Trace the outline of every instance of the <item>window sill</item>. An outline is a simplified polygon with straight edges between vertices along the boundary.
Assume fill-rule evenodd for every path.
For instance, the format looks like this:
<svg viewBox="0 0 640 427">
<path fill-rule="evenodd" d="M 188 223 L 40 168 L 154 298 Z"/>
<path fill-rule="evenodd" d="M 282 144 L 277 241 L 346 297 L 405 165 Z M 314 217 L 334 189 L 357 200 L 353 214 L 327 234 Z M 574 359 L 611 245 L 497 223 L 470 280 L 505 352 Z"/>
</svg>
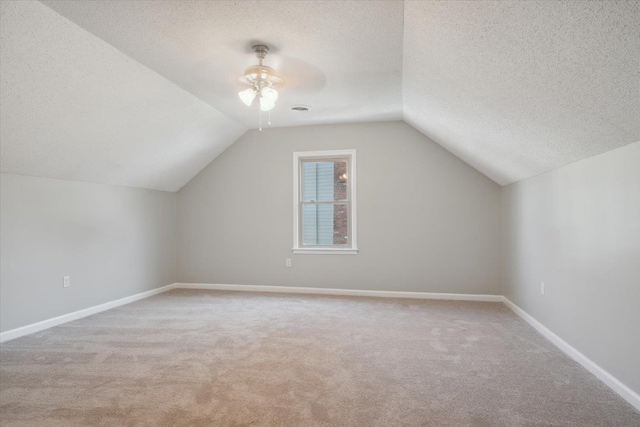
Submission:
<svg viewBox="0 0 640 427">
<path fill-rule="evenodd" d="M 292 251 L 295 254 L 304 254 L 327 255 L 354 255 L 358 253 L 358 248 L 349 248 L 293 248 Z"/>
</svg>

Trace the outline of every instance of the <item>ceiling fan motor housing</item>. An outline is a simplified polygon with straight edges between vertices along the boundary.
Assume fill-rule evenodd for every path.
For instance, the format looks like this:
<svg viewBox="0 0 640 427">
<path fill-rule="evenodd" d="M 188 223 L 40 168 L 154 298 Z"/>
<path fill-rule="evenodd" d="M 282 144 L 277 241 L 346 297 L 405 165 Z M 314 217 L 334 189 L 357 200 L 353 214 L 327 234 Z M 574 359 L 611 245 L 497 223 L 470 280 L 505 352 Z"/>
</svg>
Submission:
<svg viewBox="0 0 640 427">
<path fill-rule="evenodd" d="M 264 87 L 278 87 L 282 85 L 283 81 L 276 73 L 274 69 L 268 66 L 262 64 L 262 61 L 266 56 L 270 49 L 265 45 L 253 45 L 253 50 L 259 60 L 259 64 L 246 68 L 244 76 L 248 85 L 259 91 Z"/>
</svg>

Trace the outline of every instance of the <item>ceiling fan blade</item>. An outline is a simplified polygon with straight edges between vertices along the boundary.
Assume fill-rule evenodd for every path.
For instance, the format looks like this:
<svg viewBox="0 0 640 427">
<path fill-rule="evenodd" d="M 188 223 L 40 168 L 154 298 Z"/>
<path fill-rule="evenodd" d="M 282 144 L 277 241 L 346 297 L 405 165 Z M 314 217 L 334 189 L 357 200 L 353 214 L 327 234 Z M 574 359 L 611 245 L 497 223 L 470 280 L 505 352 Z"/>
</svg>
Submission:
<svg viewBox="0 0 640 427">
<path fill-rule="evenodd" d="M 294 90 L 303 93 L 316 93 L 321 91 L 326 84 L 326 76 L 319 68 L 303 60 L 283 55 L 275 55 L 267 59 L 271 61 L 271 65 L 278 73 L 284 81 L 283 89 L 289 91 Z"/>
</svg>

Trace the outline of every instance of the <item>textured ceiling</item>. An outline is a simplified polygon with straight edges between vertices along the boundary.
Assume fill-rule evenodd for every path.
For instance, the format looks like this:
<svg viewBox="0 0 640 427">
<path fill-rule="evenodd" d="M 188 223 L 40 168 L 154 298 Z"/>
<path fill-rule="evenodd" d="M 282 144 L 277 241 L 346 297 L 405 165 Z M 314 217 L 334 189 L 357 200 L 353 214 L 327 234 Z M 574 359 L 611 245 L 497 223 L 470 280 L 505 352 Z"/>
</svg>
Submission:
<svg viewBox="0 0 640 427">
<path fill-rule="evenodd" d="M 1 148 L 0 165 L 2 172 L 174 191 L 182 186 L 246 131 L 244 127 L 204 102 L 87 32 L 38 2 L 3 2 L 1 6 L 0 93 L 0 134 Z"/>
<path fill-rule="evenodd" d="M 271 112 L 273 126 L 291 126 L 311 124 L 402 119 L 402 65 L 403 3 L 396 1 L 368 2 L 348 1 L 108 1 L 44 0 L 45 4 L 143 64 L 157 72 L 249 128 L 258 128 L 258 112 L 256 108 L 251 109 L 238 101 L 238 79 L 246 68 L 257 63 L 256 55 L 249 53 L 252 42 L 261 41 L 273 48 L 264 63 L 277 69 L 285 79 L 276 108 Z M 312 114 L 293 112 L 290 107 L 297 104 L 310 105 Z"/>
<path fill-rule="evenodd" d="M 286 82 L 271 121 L 277 126 L 403 119 L 500 184 L 506 184 L 640 140 L 640 1 L 606 2 L 296 1 L 152 1 L 2 1 L 0 68 L 1 171 L 6 172 L 176 191 L 246 130 L 257 126 L 257 111 L 244 106 L 237 98 L 237 77 L 256 59 L 246 51 L 254 40 L 272 45 L 274 52 L 265 62 L 284 74 Z M 288 110 L 294 104 L 310 104 L 312 112 L 299 114 Z"/>
<path fill-rule="evenodd" d="M 405 9 L 403 86 L 404 120 L 498 183 L 504 185 L 640 140 L 640 2 L 629 1 L 573 2 L 530 1 L 504 2 L 454 2 L 406 1 Z"/>
</svg>

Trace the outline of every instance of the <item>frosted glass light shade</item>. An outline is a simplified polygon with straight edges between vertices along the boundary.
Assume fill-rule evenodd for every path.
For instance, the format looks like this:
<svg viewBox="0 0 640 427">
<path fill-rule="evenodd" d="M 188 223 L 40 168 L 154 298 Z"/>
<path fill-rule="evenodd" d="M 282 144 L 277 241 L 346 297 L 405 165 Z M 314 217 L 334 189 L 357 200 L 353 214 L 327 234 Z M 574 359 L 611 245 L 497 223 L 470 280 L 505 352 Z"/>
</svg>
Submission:
<svg viewBox="0 0 640 427">
<path fill-rule="evenodd" d="M 275 104 L 273 103 L 269 103 L 263 100 L 265 99 L 261 98 L 260 101 L 260 109 L 263 111 L 268 111 L 274 108 Z"/>
<path fill-rule="evenodd" d="M 266 102 L 271 103 L 275 103 L 278 97 L 278 93 L 276 90 L 269 87 L 263 87 L 261 91 L 262 97 Z"/>
<path fill-rule="evenodd" d="M 261 89 L 260 105 L 261 111 L 268 111 L 272 109 L 275 105 L 275 101 L 277 100 L 278 96 L 278 92 L 272 88 L 266 87 Z"/>
<path fill-rule="evenodd" d="M 251 105 L 257 94 L 257 93 L 253 88 L 249 88 L 243 91 L 242 91 L 238 94 L 240 98 L 247 106 L 251 106 Z"/>
</svg>

